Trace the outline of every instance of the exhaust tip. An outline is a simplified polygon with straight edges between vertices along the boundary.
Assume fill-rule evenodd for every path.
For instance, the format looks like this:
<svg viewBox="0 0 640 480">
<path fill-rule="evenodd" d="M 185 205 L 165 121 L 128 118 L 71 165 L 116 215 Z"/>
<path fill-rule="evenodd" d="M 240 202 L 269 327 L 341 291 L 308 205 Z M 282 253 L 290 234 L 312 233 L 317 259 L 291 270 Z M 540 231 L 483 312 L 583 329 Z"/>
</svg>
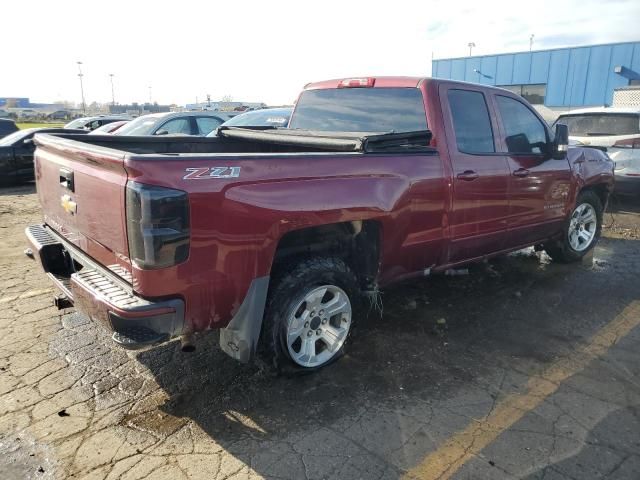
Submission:
<svg viewBox="0 0 640 480">
<path fill-rule="evenodd" d="M 57 308 L 59 310 L 65 309 L 73 307 L 73 303 L 67 296 L 63 295 L 59 295 L 55 297 L 54 298 L 54 304 Z"/>
<path fill-rule="evenodd" d="M 181 350 L 182 352 L 189 353 L 194 352 L 196 349 L 194 342 L 194 335 L 191 333 L 187 334 L 185 334 L 180 336 Z"/>
</svg>

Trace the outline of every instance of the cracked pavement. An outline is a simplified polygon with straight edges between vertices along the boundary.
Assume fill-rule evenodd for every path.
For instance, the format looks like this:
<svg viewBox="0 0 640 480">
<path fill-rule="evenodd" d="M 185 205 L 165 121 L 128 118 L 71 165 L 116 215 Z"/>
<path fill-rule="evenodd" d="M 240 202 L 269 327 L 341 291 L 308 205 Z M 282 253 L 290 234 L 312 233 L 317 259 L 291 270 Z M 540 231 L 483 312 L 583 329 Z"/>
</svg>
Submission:
<svg viewBox="0 0 640 480">
<path fill-rule="evenodd" d="M 605 218 L 606 228 L 591 265 L 556 265 L 547 256 L 528 250 L 469 267 L 469 275 L 430 278 L 397 286 L 383 294 L 383 313 L 362 322 L 346 357 L 315 375 L 273 378 L 227 357 L 218 347 L 215 332 L 197 338 L 195 353 L 182 353 L 176 341 L 138 352 L 126 352 L 113 345 L 107 332 L 74 310 L 58 311 L 52 305 L 53 289 L 35 262 L 24 257 L 24 227 L 41 219 L 33 185 L 0 190 L 0 479 L 74 478 L 93 479 L 400 479 L 431 454 L 440 451 L 452 438 L 467 442 L 460 447 L 471 456 L 455 471 L 441 478 L 557 480 L 640 479 L 640 326 L 611 342 L 612 346 L 564 379 L 547 395 L 533 400 L 506 429 L 490 421 L 506 400 L 515 395 L 527 396 L 527 383 L 560 361 L 568 364 L 584 344 L 628 308 L 627 315 L 638 317 L 640 310 L 629 306 L 640 300 L 640 206 L 616 201 Z M 487 446 L 474 448 L 475 439 L 488 429 L 495 429 Z M 467 439 L 455 435 L 471 426 L 475 433 Z"/>
</svg>

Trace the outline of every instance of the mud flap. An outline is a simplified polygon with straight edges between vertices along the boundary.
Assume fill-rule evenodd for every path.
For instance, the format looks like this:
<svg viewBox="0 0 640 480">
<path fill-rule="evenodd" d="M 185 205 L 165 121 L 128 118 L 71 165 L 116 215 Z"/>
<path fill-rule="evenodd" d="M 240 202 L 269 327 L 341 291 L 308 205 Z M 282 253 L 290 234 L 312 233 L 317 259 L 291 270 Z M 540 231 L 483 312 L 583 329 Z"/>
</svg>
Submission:
<svg viewBox="0 0 640 480">
<path fill-rule="evenodd" d="M 220 330 L 220 346 L 223 351 L 233 358 L 244 363 L 249 362 L 254 356 L 259 338 L 266 301 L 270 277 L 264 276 L 253 280 L 247 293 L 237 312 L 227 327 Z"/>
</svg>

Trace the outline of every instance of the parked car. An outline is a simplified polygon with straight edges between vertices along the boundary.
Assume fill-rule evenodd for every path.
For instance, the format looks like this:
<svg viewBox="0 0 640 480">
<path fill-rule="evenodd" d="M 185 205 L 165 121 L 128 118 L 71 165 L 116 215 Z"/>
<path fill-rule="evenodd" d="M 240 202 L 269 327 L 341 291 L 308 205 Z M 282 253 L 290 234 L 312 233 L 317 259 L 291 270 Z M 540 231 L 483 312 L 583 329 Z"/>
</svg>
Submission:
<svg viewBox="0 0 640 480">
<path fill-rule="evenodd" d="M 34 179 L 34 174 L 33 157 L 35 149 L 35 145 L 33 139 L 35 133 L 74 133 L 79 134 L 87 132 L 80 130 L 71 130 L 59 128 L 31 128 L 16 131 L 0 140 L 0 185 L 5 186 L 10 185 Z"/>
<path fill-rule="evenodd" d="M 13 120 L 7 119 L 0 119 L 0 139 L 6 136 L 19 130 L 16 124 Z"/>
<path fill-rule="evenodd" d="M 101 135 L 106 134 L 112 134 L 114 133 L 123 126 L 130 122 L 127 120 L 115 121 L 117 122 L 108 123 L 89 132 L 91 134 Z"/>
<path fill-rule="evenodd" d="M 260 356 L 266 365 L 310 371 L 329 364 L 342 354 L 353 325 L 361 320 L 363 297 L 374 301 L 379 289 L 399 281 L 445 271 L 470 262 L 537 244 L 558 262 L 576 262 L 595 246 L 601 231 L 603 211 L 613 184 L 613 163 L 601 150 L 568 146 L 567 126 L 558 123 L 554 133 L 527 101 L 505 89 L 430 78 L 386 77 L 333 80 L 308 85 L 300 96 L 287 129 L 257 130 L 221 127 L 216 138 L 36 135 L 37 187 L 46 223 L 27 227 L 26 234 L 37 259 L 66 298 L 81 310 L 113 331 L 113 340 L 126 348 L 138 348 L 181 336 L 184 348 L 193 348 L 193 332 L 220 328 L 220 347 L 241 362 Z"/>
<path fill-rule="evenodd" d="M 0 109 L 0 118 L 10 118 L 10 113 L 4 110 Z"/>
<path fill-rule="evenodd" d="M 176 135 L 205 136 L 218 127 L 227 120 L 235 115 L 230 112 L 208 111 L 199 111 L 195 112 L 171 112 L 150 114 L 139 117 L 117 131 L 115 134 L 119 136 Z"/>
<path fill-rule="evenodd" d="M 63 128 L 72 129 L 83 129 L 91 131 L 104 125 L 115 122 L 126 120 L 131 120 L 131 117 L 127 116 L 120 115 L 116 116 L 111 116 L 101 115 L 103 116 L 86 117 L 82 117 L 74 120 L 66 124 Z"/>
<path fill-rule="evenodd" d="M 594 108 L 577 110 L 559 116 L 555 123 L 563 123 L 568 126 L 570 139 L 574 144 L 604 148 L 615 163 L 615 192 L 619 194 L 634 195 L 640 195 L 640 108 L 622 108 L 611 107 L 607 108 Z"/>
<path fill-rule="evenodd" d="M 71 118 L 73 114 L 69 111 L 65 110 L 58 110 L 47 115 L 47 118 L 53 120 L 67 120 Z"/>
<path fill-rule="evenodd" d="M 38 118 L 41 114 L 41 113 L 35 110 L 31 109 L 23 109 L 18 112 L 18 118 L 28 120 L 32 120 Z"/>
<path fill-rule="evenodd" d="M 268 126 L 277 127 L 287 127 L 293 110 L 292 106 L 285 108 L 270 108 L 251 111 L 238 115 L 223 123 L 223 126 L 250 127 Z M 215 135 L 215 131 L 209 134 L 211 136 Z"/>
</svg>

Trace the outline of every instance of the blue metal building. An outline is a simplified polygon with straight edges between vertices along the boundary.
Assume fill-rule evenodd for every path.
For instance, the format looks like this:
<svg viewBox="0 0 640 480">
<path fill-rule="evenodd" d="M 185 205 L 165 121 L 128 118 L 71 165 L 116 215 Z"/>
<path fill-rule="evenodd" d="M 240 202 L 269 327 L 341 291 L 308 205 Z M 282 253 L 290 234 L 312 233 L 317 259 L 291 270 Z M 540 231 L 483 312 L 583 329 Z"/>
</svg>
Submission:
<svg viewBox="0 0 640 480">
<path fill-rule="evenodd" d="M 15 108 L 29 108 L 32 106 L 30 102 L 29 98 L 23 97 L 18 98 L 14 97 L 0 97 L 0 108 L 10 107 Z"/>
<path fill-rule="evenodd" d="M 611 105 L 614 89 L 631 85 L 640 85 L 640 42 L 630 42 L 514 53 L 432 60 L 432 76 L 435 77 L 501 86 L 522 95 L 532 103 L 556 109 L 564 109 L 574 107 Z"/>
</svg>

